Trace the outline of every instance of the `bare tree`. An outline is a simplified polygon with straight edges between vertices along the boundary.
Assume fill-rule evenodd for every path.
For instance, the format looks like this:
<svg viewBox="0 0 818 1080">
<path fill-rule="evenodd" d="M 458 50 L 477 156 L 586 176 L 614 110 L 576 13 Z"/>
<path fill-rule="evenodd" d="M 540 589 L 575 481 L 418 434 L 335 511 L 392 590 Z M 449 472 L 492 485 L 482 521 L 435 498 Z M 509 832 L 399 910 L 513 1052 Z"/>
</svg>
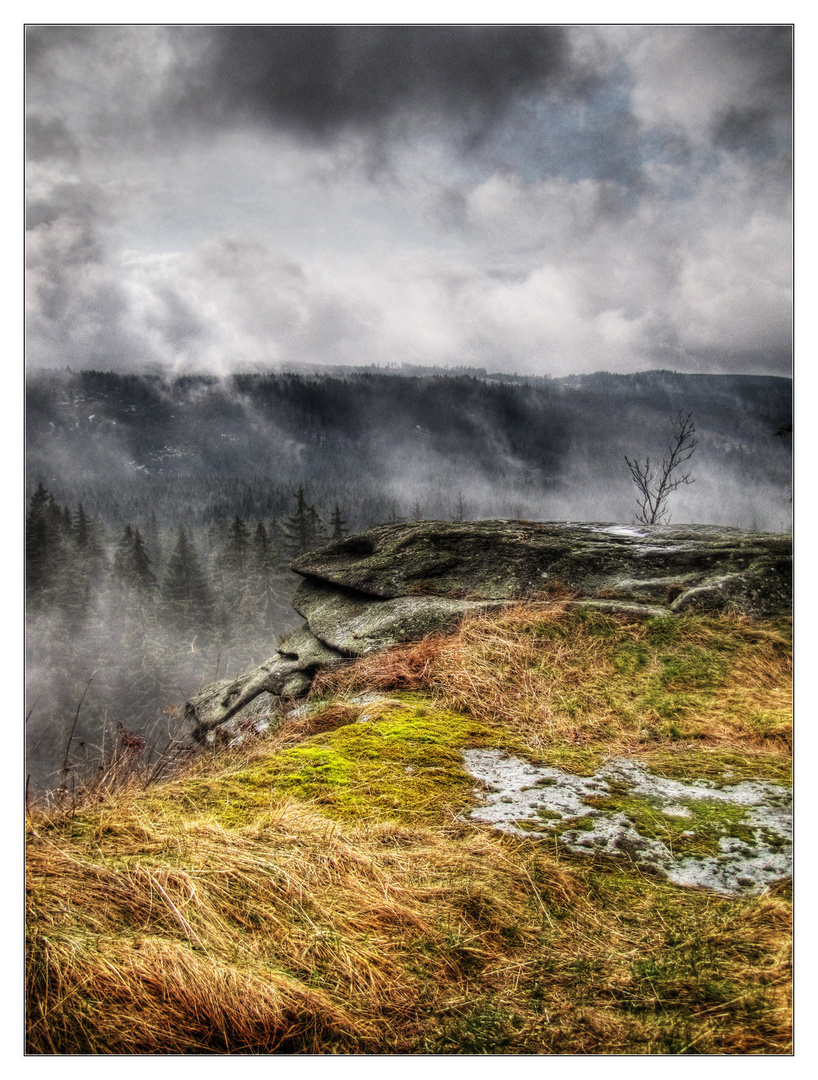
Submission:
<svg viewBox="0 0 818 1080">
<path fill-rule="evenodd" d="M 649 456 L 643 463 L 624 457 L 637 490 L 637 521 L 646 524 L 658 524 L 668 521 L 667 501 L 671 493 L 682 485 L 693 484 L 694 478 L 689 471 L 680 471 L 693 454 L 698 442 L 696 437 L 692 413 L 684 414 L 681 410 L 672 422 L 671 432 L 659 466 L 652 465 Z"/>
</svg>

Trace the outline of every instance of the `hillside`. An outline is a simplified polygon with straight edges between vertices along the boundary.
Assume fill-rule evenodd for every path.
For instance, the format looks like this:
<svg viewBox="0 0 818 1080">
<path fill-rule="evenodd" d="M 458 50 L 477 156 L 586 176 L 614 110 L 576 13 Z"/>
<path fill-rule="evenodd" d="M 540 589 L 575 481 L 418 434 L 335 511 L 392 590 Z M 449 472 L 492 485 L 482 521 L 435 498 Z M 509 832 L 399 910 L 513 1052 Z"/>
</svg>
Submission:
<svg viewBox="0 0 818 1080">
<path fill-rule="evenodd" d="M 29 816 L 27 853 L 29 1009 L 28 1044 L 31 1053 L 788 1054 L 790 1047 L 790 923 L 791 621 L 786 613 L 741 614 L 741 596 L 758 606 L 762 581 L 777 581 L 785 566 L 778 552 L 763 575 L 758 538 L 733 538 L 720 552 L 754 588 L 707 592 L 709 602 L 656 611 L 648 595 L 618 610 L 610 599 L 578 605 L 566 585 L 555 581 L 538 595 L 472 610 L 449 632 L 372 650 L 317 669 L 307 698 L 255 701 L 240 738 L 219 740 L 161 780 L 124 747 L 117 764 L 84 792 Z M 348 582 L 349 541 L 302 562 Z M 606 548 L 645 560 L 645 543 L 618 530 L 601 533 Z M 713 574 L 712 531 L 702 542 Z M 497 588 L 477 573 L 469 588 Z M 643 580 L 657 579 L 647 559 Z"/>
<path fill-rule="evenodd" d="M 510 381 L 492 376 L 408 374 L 363 371 L 311 374 L 298 370 L 260 375 L 162 377 L 93 371 L 32 371 L 27 378 L 27 457 L 30 488 L 42 480 L 60 502 L 80 503 L 107 528 L 146 522 L 153 512 L 160 525 L 198 530 L 234 515 L 256 520 L 290 513 L 293 492 L 301 485 L 326 522 L 334 505 L 340 504 L 352 533 L 391 518 L 515 517 L 548 520 L 629 520 L 634 501 L 623 457 L 659 453 L 667 437 L 668 421 L 681 410 L 694 416 L 699 440 L 695 485 L 678 497 L 673 519 L 777 531 L 788 528 L 791 440 L 772 436 L 792 418 L 792 384 L 790 379 L 740 375 L 686 375 L 666 372 Z"/>
</svg>

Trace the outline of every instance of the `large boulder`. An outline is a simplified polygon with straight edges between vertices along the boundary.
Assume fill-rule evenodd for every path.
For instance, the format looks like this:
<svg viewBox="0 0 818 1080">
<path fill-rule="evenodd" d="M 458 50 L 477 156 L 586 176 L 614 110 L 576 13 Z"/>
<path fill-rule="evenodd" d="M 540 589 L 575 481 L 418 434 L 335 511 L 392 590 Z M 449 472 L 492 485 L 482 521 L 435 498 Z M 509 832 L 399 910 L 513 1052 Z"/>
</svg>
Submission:
<svg viewBox="0 0 818 1080">
<path fill-rule="evenodd" d="M 473 601 L 531 598 L 559 584 L 582 599 L 599 597 L 685 609 L 684 595 L 730 577 L 731 587 L 711 589 L 708 602 L 713 609 L 732 608 L 761 616 L 788 612 L 791 602 L 791 537 L 703 525 L 627 526 L 605 523 L 543 523 L 520 521 L 482 521 L 478 522 L 425 522 L 384 525 L 299 557 L 291 566 L 298 573 L 331 588 L 387 600 L 410 596 L 430 596 Z"/>
<path fill-rule="evenodd" d="M 205 739 L 216 727 L 235 721 L 259 695 L 297 697 L 305 695 L 317 670 L 399 642 L 418 640 L 431 633 L 452 630 L 467 612 L 495 607 L 509 601 L 570 593 L 574 602 L 606 612 L 645 617 L 700 611 L 733 611 L 755 616 L 786 614 L 792 607 L 791 537 L 704 525 L 626 526 L 608 523 L 541 523 L 523 521 L 431 522 L 383 525 L 299 557 L 291 568 L 303 577 L 292 604 L 307 622 L 265 665 L 229 683 L 214 684 L 188 702 L 187 713 L 197 735 Z"/>
<path fill-rule="evenodd" d="M 381 599 L 307 578 L 297 589 L 292 602 L 296 611 L 305 618 L 313 634 L 332 648 L 348 656 L 359 656 L 376 649 L 400 642 L 418 640 L 431 633 L 453 629 L 467 612 L 497 606 L 497 602 L 454 599 L 438 596 L 401 596 L 389 599 Z"/>
</svg>

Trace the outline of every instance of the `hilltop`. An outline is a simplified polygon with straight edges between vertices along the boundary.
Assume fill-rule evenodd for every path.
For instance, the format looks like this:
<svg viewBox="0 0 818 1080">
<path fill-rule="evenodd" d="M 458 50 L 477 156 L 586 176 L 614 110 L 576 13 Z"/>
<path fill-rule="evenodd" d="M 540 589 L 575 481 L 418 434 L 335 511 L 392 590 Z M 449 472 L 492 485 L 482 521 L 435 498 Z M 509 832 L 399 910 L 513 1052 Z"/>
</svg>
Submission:
<svg viewBox="0 0 818 1080">
<path fill-rule="evenodd" d="M 140 771 L 137 756 L 120 758 L 119 777 L 103 777 L 80 799 L 31 815 L 28 824 L 29 1048 L 32 1053 L 789 1053 L 791 626 L 785 594 L 789 538 L 690 532 L 685 582 L 672 535 L 585 531 L 586 544 L 551 534 L 550 567 L 562 560 L 562 575 L 533 590 L 506 571 L 527 564 L 537 526 L 505 523 L 518 534 L 517 548 L 498 552 L 490 579 L 475 567 L 456 621 L 413 640 L 342 652 L 329 663 L 315 663 L 301 697 L 254 695 L 230 732 L 163 780 Z M 379 554 L 371 538 L 351 538 L 295 564 L 305 581 L 333 578 L 335 589 L 387 605 L 404 595 L 435 603 L 452 590 L 451 525 L 447 558 L 412 560 L 429 528 L 421 523 L 396 579 L 396 529 L 379 533 L 380 578 L 364 565 Z M 581 598 L 582 591 L 610 593 L 612 574 L 632 595 Z M 661 583 L 651 546 L 674 563 Z M 590 538 L 600 545 L 594 566 L 580 557 Z M 311 626 L 321 624 L 319 603 L 310 608 Z M 392 596 L 372 597 L 388 578 Z M 210 733 L 231 729 L 222 716 Z"/>
</svg>

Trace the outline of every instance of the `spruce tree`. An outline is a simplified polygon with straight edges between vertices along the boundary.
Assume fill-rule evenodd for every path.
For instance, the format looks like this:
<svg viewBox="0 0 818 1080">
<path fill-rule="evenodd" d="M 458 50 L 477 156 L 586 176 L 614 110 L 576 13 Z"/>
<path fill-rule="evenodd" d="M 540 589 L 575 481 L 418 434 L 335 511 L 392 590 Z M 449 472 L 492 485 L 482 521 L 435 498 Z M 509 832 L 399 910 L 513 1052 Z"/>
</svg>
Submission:
<svg viewBox="0 0 818 1080">
<path fill-rule="evenodd" d="M 145 546 L 155 573 L 160 575 L 163 566 L 164 558 L 164 554 L 155 512 L 152 510 L 143 534 L 144 538 Z"/>
<path fill-rule="evenodd" d="M 308 506 L 304 496 L 303 488 L 299 488 L 296 494 L 296 510 L 283 525 L 284 545 L 289 556 L 293 558 L 305 552 L 316 549 L 326 543 L 327 537 L 323 524 L 313 505 Z"/>
<path fill-rule="evenodd" d="M 339 506 L 337 504 L 331 516 L 330 521 L 332 528 L 331 540 L 336 541 L 341 539 L 348 534 L 348 530 L 344 526 L 346 525 L 346 521 L 342 519 Z"/>
<path fill-rule="evenodd" d="M 281 563 L 285 558 L 285 539 L 283 525 L 275 514 L 269 520 L 266 530 L 272 561 L 274 564 Z"/>
<path fill-rule="evenodd" d="M 125 587 L 132 585 L 134 577 L 133 554 L 134 540 L 133 527 L 128 523 L 124 529 L 115 551 L 112 571 L 115 579 L 119 584 Z"/>
<path fill-rule="evenodd" d="M 98 589 L 109 569 L 101 528 L 97 520 L 87 515 L 80 503 L 74 516 L 74 543 L 83 565 L 92 591 Z"/>
<path fill-rule="evenodd" d="M 208 631 L 213 625 L 213 599 L 197 553 L 187 537 L 184 528 L 180 528 L 174 549 L 169 559 L 161 593 L 162 613 L 167 622 L 186 632 Z"/>
<path fill-rule="evenodd" d="M 25 523 L 26 569 L 26 588 L 27 602 L 34 608 L 44 607 L 58 601 L 65 574 L 67 559 L 66 546 L 71 536 L 63 511 L 55 504 L 52 494 L 40 482 L 31 497 Z"/>
<path fill-rule="evenodd" d="M 273 560 L 273 553 L 268 534 L 263 522 L 259 522 L 253 535 L 250 554 L 250 570 L 253 577 L 267 583 L 272 572 Z"/>
<path fill-rule="evenodd" d="M 157 580 L 151 568 L 152 562 L 140 532 L 137 528 L 134 533 L 131 561 L 133 580 L 133 584 L 137 591 L 144 596 L 151 595 L 157 586 Z"/>
<path fill-rule="evenodd" d="M 239 581 L 243 581 L 246 573 L 250 543 L 250 534 L 246 524 L 240 516 L 236 515 L 229 528 L 228 537 L 222 556 L 225 568 L 235 575 Z"/>
<path fill-rule="evenodd" d="M 74 533 L 76 545 L 80 551 L 86 551 L 91 539 L 91 524 L 83 508 L 82 503 L 79 503 L 77 510 L 74 516 Z"/>
<path fill-rule="evenodd" d="M 328 542 L 328 537 L 324 526 L 322 520 L 313 506 L 308 507 L 308 529 L 309 533 L 307 550 L 312 550 L 323 546 Z"/>
</svg>

